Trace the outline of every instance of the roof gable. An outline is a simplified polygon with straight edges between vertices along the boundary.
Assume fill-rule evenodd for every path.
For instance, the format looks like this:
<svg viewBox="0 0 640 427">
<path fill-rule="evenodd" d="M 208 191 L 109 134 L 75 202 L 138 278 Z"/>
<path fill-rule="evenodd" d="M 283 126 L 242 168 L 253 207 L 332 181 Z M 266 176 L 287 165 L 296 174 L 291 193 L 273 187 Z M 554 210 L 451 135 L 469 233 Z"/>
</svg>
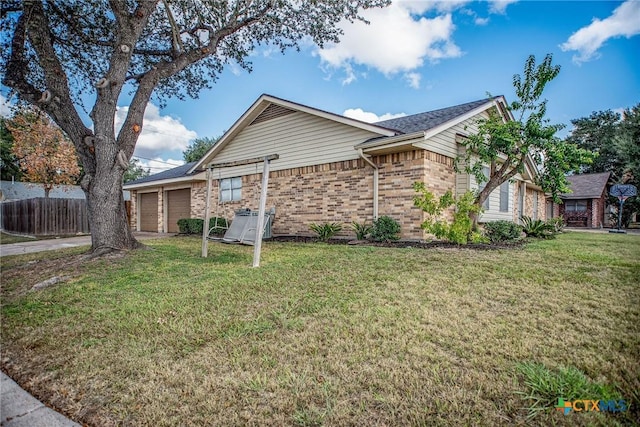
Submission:
<svg viewBox="0 0 640 427">
<path fill-rule="evenodd" d="M 606 187 L 610 176 L 610 172 L 605 172 L 603 173 L 598 173 L 574 175 L 567 177 L 569 184 L 569 188 L 573 191 L 569 193 L 560 194 L 560 198 L 565 199 L 592 199 L 601 197 Z"/>
<path fill-rule="evenodd" d="M 398 132 L 378 125 L 364 122 L 282 99 L 266 94 L 262 94 L 254 103 L 203 157 L 203 158 L 190 168 L 189 173 L 192 173 L 199 169 L 204 169 L 205 165 L 212 162 L 216 155 L 240 133 L 244 129 L 252 125 L 296 112 L 301 112 L 374 133 L 383 136 L 392 136 Z"/>
</svg>

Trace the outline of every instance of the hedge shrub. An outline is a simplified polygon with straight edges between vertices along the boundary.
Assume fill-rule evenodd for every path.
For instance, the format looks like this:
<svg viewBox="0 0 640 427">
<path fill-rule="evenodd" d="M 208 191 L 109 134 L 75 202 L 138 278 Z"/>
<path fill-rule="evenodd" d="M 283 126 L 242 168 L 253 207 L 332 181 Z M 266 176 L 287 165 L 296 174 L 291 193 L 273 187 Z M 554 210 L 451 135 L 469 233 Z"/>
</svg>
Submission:
<svg viewBox="0 0 640 427">
<path fill-rule="evenodd" d="M 521 238 L 522 227 L 514 222 L 503 220 L 484 223 L 484 233 L 491 243 L 515 241 Z"/>
<path fill-rule="evenodd" d="M 179 232 L 182 234 L 202 234 L 204 221 L 203 219 L 191 218 L 183 218 L 176 221 L 179 228 Z M 219 227 L 220 232 L 213 231 L 212 234 L 221 234 L 228 226 L 228 222 L 225 218 L 219 217 L 211 217 L 209 224 L 210 224 L 209 229 L 215 227 Z"/>
<path fill-rule="evenodd" d="M 399 235 L 401 228 L 400 224 L 394 219 L 388 216 L 381 216 L 373 222 L 372 229 L 370 233 L 371 238 L 375 241 L 382 242 L 394 241 L 399 239 Z"/>
</svg>

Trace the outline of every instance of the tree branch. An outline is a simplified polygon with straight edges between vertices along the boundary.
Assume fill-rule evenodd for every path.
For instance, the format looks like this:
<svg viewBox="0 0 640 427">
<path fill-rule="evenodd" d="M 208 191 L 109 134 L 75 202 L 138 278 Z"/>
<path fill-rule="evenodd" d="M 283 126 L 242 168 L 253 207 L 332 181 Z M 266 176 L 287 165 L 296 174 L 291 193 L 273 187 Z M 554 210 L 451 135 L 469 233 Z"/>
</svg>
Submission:
<svg viewBox="0 0 640 427">
<path fill-rule="evenodd" d="M 24 7 L 23 14 L 19 17 L 12 41 L 12 50 L 11 57 L 8 62 L 4 84 L 17 90 L 22 97 L 48 113 L 78 146 L 83 137 L 92 133 L 84 124 L 76 111 L 70 96 L 67 77 L 55 51 L 49 31 L 49 23 L 41 2 L 26 2 Z M 41 96 L 38 89 L 27 81 L 25 70 L 26 62 L 24 55 L 27 44 L 27 36 L 37 56 L 39 65 L 43 72 L 48 96 Z"/>
</svg>

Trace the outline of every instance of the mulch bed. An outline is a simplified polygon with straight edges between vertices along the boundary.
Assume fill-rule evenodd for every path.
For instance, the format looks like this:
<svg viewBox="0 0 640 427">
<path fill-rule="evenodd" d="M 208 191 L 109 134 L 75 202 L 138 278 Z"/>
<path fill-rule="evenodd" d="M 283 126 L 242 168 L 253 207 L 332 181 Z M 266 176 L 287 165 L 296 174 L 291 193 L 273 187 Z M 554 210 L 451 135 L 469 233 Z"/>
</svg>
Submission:
<svg viewBox="0 0 640 427">
<path fill-rule="evenodd" d="M 409 241 L 403 240 L 384 242 L 379 242 L 368 240 L 351 240 L 342 238 L 333 238 L 324 243 L 339 245 L 353 245 L 398 248 L 412 248 L 427 249 L 438 248 L 465 249 L 484 250 L 507 249 L 514 249 L 523 247 L 526 242 L 525 239 L 513 242 L 489 243 L 472 243 L 464 245 L 442 241 Z M 266 241 L 276 242 L 299 243 L 316 243 L 320 242 L 318 238 L 307 236 L 299 236 L 294 235 L 290 236 L 275 236 Z"/>
</svg>

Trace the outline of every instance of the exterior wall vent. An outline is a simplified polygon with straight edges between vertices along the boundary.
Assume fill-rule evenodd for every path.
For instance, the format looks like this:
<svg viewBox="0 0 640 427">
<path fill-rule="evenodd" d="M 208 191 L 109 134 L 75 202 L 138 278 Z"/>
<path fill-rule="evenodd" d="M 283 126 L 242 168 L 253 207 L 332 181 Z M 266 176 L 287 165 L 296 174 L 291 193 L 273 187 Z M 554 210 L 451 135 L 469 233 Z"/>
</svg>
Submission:
<svg viewBox="0 0 640 427">
<path fill-rule="evenodd" d="M 274 104 L 270 104 L 260 115 L 253 120 L 249 126 L 262 122 L 268 121 L 269 120 L 287 115 L 295 112 L 295 111 L 285 107 Z"/>
</svg>

